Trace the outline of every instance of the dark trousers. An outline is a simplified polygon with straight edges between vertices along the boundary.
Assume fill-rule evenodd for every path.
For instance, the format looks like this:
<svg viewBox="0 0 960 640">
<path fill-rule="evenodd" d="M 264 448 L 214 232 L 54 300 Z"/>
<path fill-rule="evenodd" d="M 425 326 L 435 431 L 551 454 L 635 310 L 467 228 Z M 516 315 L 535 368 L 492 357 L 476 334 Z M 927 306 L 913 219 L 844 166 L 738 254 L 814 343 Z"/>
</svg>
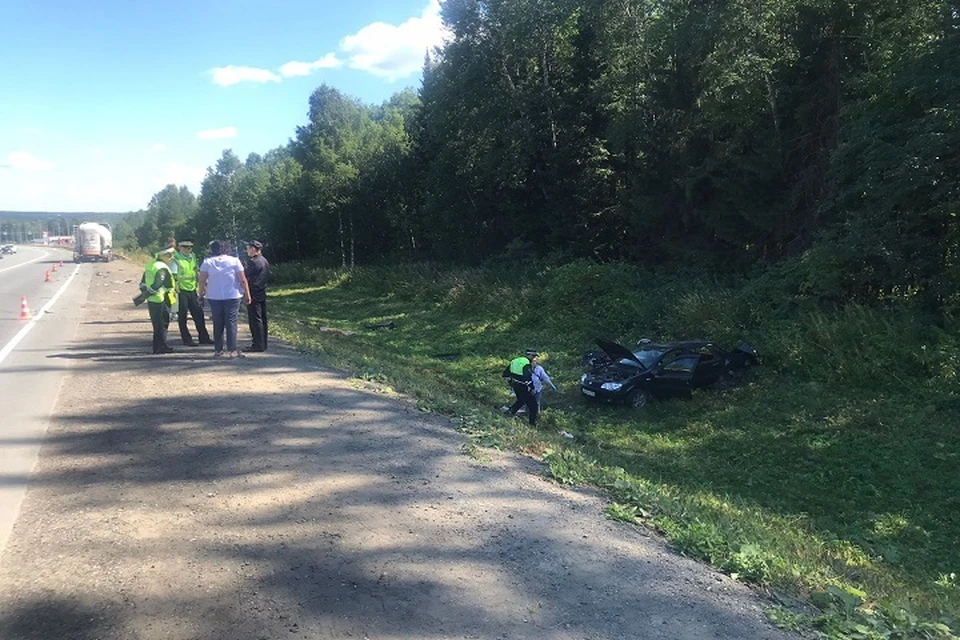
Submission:
<svg viewBox="0 0 960 640">
<path fill-rule="evenodd" d="M 535 427 L 539 411 L 539 407 L 535 396 L 532 390 L 526 385 L 514 382 L 511 382 L 511 386 L 517 398 L 514 404 L 510 407 L 509 411 L 510 415 L 514 415 L 524 404 L 527 408 L 529 424 Z"/>
<path fill-rule="evenodd" d="M 153 354 L 166 353 L 168 349 L 167 340 L 167 334 L 170 318 L 170 307 L 165 303 L 148 301 L 149 314 L 153 330 Z"/>
<path fill-rule="evenodd" d="M 213 337 L 216 352 L 222 352 L 224 348 L 224 334 L 226 334 L 226 350 L 232 352 L 237 350 L 237 323 L 240 299 L 214 300 L 210 298 L 210 302 L 214 333 Z"/>
<path fill-rule="evenodd" d="M 187 326 L 188 318 L 188 313 L 192 317 L 198 336 L 198 340 L 202 343 L 209 343 L 211 340 L 205 324 L 205 320 L 202 306 L 200 305 L 198 295 L 196 291 L 185 291 L 181 290 L 179 293 L 178 314 L 178 324 L 181 338 L 184 344 L 188 344 L 192 342 L 192 338 Z"/>
<path fill-rule="evenodd" d="M 268 324 L 266 306 L 266 300 L 259 301 L 254 299 L 247 308 L 249 326 L 252 339 L 252 346 L 253 350 L 258 350 L 265 351 L 267 347 L 268 337 Z"/>
</svg>

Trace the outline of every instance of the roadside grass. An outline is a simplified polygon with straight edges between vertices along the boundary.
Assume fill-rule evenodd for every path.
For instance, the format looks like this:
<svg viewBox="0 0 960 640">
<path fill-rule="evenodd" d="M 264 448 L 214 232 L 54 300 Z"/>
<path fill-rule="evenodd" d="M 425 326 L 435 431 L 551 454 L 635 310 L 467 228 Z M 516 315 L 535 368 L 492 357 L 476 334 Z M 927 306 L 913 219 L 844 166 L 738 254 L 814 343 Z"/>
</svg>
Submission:
<svg viewBox="0 0 960 640">
<path fill-rule="evenodd" d="M 117 258 L 129 262 L 130 264 L 146 266 L 153 258 L 152 254 L 141 249 L 134 250 L 136 251 L 118 253 L 116 254 Z"/>
<path fill-rule="evenodd" d="M 349 274 L 297 265 L 276 268 L 278 279 L 298 283 L 272 288 L 270 302 L 277 334 L 326 363 L 415 397 L 421 409 L 450 415 L 475 445 L 515 450 L 543 458 L 558 482 L 602 486 L 613 500 L 608 516 L 656 528 L 681 552 L 707 561 L 727 573 L 768 589 L 789 604 L 796 598 L 816 604 L 815 614 L 789 606 L 771 614 L 781 626 L 806 625 L 831 638 L 952 638 L 960 609 L 960 398 L 956 332 L 939 328 L 908 311 L 878 311 L 853 306 L 825 313 L 798 296 L 785 296 L 767 280 L 721 285 L 697 275 L 652 276 L 626 267 L 577 264 L 538 273 L 501 275 L 481 270 L 444 270 L 428 265 L 356 270 Z M 579 394 L 580 356 L 600 336 L 631 343 L 644 336 L 665 339 L 708 337 L 726 345 L 746 338 L 760 350 L 765 363 L 733 386 L 693 393 L 693 399 L 656 402 L 641 411 L 586 403 Z M 540 429 L 534 430 L 498 411 L 511 398 L 499 375 L 508 360 L 529 345 L 545 352 L 544 365 L 561 391 L 546 392 Z"/>
</svg>

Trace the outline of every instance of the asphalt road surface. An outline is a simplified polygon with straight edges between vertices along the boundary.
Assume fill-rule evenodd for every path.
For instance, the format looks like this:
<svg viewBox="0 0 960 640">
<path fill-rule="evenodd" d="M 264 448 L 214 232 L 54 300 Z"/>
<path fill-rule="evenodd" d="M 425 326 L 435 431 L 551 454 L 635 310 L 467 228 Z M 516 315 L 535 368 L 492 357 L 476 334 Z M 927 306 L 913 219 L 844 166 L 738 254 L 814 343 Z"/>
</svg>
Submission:
<svg viewBox="0 0 960 640">
<path fill-rule="evenodd" d="M 277 638 L 407 640 L 462 638 L 748 640 L 792 638 L 767 622 L 760 597 L 742 584 L 672 552 L 659 539 L 639 528 L 603 519 L 603 500 L 592 492 L 568 490 L 545 478 L 536 460 L 492 451 L 480 457 L 464 455 L 462 438 L 446 419 L 419 412 L 411 401 L 317 366 L 283 344 L 236 361 L 213 357 L 211 349 L 179 347 L 172 355 L 150 356 L 150 327 L 145 309 L 131 306 L 138 266 L 116 263 L 83 267 L 52 310 L 60 323 L 41 321 L 0 366 L 12 373 L 2 384 L 52 368 L 62 377 L 53 412 L 45 428 L 26 433 L 5 419 L 0 448 L 42 446 L 0 564 L 0 639 L 233 640 Z M 28 474 L 3 470 L 0 486 L 22 486 Z"/>
<path fill-rule="evenodd" d="M 0 259 L 0 399 L 0 542 L 0 553 L 4 547 L 26 489 L 27 478 L 33 466 L 69 361 L 56 358 L 55 354 L 72 341 L 82 313 L 93 265 L 78 266 L 68 262 L 73 254 L 63 249 L 22 245 L 17 253 Z M 30 317 L 22 319 L 24 300 Z"/>
</svg>

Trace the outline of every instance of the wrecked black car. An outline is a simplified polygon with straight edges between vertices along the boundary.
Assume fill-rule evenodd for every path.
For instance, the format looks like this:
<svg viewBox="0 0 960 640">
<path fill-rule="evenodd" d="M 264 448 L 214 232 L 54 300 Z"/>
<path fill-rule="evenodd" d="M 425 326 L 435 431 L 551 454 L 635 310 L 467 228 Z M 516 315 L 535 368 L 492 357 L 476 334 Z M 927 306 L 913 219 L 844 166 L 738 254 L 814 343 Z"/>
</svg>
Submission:
<svg viewBox="0 0 960 640">
<path fill-rule="evenodd" d="M 589 370 L 581 376 L 581 392 L 586 397 L 607 402 L 622 403 L 638 408 L 646 406 L 652 398 L 688 397 L 693 389 L 713 386 L 726 375 L 760 363 L 756 349 L 744 342 L 732 350 L 723 349 L 706 340 L 691 340 L 658 344 L 647 339 L 641 340 L 633 351 L 615 342 L 599 339 L 597 343 L 603 350 L 584 353 L 584 365 Z"/>
</svg>

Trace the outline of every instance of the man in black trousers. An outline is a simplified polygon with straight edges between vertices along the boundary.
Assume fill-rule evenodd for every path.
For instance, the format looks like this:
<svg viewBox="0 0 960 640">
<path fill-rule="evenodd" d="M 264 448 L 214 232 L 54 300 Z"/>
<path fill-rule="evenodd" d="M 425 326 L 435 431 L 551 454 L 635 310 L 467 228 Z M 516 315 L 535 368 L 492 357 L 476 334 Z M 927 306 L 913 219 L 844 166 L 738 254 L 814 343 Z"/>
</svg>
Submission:
<svg viewBox="0 0 960 640">
<path fill-rule="evenodd" d="M 193 252 L 194 242 L 185 239 L 178 243 L 179 250 L 175 253 L 171 266 L 176 265 L 176 269 L 171 268 L 174 273 L 178 288 L 178 326 L 183 344 L 189 346 L 198 346 L 198 344 L 213 344 L 206 327 L 202 302 L 199 298 L 197 291 L 197 283 L 198 261 L 196 256 Z M 188 314 L 192 317 L 198 334 L 199 342 L 193 340 L 188 328 Z"/>
<path fill-rule="evenodd" d="M 246 249 L 248 258 L 245 270 L 245 274 L 249 284 L 252 301 L 248 306 L 248 316 L 249 326 L 252 337 L 252 344 L 247 350 L 253 352 L 266 352 L 268 339 L 268 326 L 266 306 L 266 291 L 269 274 L 269 264 L 262 254 L 263 243 L 255 240 L 247 241 Z"/>
<path fill-rule="evenodd" d="M 535 349 L 527 349 L 523 356 L 516 357 L 509 363 L 502 375 L 509 383 L 517 399 L 511 407 L 505 409 L 510 416 L 516 415 L 522 405 L 527 407 L 529 425 L 536 427 L 539 410 L 539 405 L 533 391 L 533 363 L 539 354 Z"/>
<path fill-rule="evenodd" d="M 174 248 L 168 248 L 156 253 L 154 259 L 146 267 L 140 285 L 143 295 L 148 303 L 149 313 L 153 331 L 152 345 L 154 354 L 163 354 L 172 353 L 173 349 L 167 344 L 167 336 L 171 306 L 176 303 L 176 293 L 174 279 L 169 266 L 175 252 Z"/>
</svg>

